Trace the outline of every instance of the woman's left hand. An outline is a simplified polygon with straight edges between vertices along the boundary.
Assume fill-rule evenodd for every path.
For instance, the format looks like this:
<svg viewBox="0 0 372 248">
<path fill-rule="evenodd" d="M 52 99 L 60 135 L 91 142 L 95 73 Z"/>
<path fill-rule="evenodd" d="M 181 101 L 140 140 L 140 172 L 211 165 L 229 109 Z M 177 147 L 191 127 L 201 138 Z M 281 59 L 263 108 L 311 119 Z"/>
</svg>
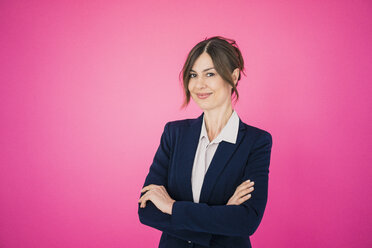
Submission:
<svg viewBox="0 0 372 248">
<path fill-rule="evenodd" d="M 139 200 L 138 202 L 141 203 L 140 207 L 142 208 L 146 207 L 146 201 L 150 200 L 156 207 L 164 213 L 170 214 L 171 216 L 172 212 L 173 203 L 176 201 L 171 198 L 163 185 L 157 185 L 151 184 L 142 188 L 141 193 L 146 192 Z"/>
</svg>

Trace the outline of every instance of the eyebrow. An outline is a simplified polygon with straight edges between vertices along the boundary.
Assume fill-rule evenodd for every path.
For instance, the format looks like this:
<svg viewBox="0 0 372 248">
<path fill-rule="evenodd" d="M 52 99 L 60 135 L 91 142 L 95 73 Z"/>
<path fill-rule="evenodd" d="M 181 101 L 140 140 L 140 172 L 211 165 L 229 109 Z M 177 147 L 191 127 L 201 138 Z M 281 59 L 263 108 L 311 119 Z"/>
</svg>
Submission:
<svg viewBox="0 0 372 248">
<path fill-rule="evenodd" d="M 209 68 L 205 69 L 201 72 L 203 72 L 211 69 L 214 69 L 214 67 Z M 190 71 L 197 72 L 195 71 L 191 69 Z"/>
</svg>

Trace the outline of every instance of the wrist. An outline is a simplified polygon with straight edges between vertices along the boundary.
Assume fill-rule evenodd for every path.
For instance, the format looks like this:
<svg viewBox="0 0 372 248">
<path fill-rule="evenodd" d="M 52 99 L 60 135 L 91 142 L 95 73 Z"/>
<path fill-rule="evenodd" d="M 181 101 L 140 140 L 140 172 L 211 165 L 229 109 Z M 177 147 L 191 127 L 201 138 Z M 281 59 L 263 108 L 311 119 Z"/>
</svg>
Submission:
<svg viewBox="0 0 372 248">
<path fill-rule="evenodd" d="M 170 204 L 169 213 L 171 216 L 173 211 L 171 210 L 173 210 L 173 206 L 176 201 L 174 200 L 172 200 Z"/>
</svg>

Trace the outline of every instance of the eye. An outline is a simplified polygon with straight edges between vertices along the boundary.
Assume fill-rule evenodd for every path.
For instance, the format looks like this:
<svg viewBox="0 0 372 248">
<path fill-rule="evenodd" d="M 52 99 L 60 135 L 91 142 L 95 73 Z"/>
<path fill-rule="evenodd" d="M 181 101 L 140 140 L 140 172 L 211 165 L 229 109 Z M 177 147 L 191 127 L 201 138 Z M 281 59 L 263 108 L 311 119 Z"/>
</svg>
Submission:
<svg viewBox="0 0 372 248">
<path fill-rule="evenodd" d="M 190 76 L 188 77 L 192 78 L 197 75 L 192 73 L 188 75 Z"/>
<path fill-rule="evenodd" d="M 209 77 L 216 75 L 213 73 L 207 73 L 207 75 L 211 74 L 211 76 Z"/>
</svg>

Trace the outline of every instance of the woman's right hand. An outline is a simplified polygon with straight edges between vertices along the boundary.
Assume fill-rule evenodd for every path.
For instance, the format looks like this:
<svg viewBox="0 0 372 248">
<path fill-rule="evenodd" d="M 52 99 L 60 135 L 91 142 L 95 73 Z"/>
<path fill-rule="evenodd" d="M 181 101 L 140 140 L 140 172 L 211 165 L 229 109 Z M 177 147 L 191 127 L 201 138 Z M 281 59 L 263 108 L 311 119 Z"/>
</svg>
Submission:
<svg viewBox="0 0 372 248">
<path fill-rule="evenodd" d="M 239 205 L 251 198 L 251 194 L 250 194 L 254 189 L 253 184 L 254 186 L 254 182 L 249 180 L 247 180 L 238 186 L 232 197 L 231 197 L 226 205 Z"/>
</svg>

